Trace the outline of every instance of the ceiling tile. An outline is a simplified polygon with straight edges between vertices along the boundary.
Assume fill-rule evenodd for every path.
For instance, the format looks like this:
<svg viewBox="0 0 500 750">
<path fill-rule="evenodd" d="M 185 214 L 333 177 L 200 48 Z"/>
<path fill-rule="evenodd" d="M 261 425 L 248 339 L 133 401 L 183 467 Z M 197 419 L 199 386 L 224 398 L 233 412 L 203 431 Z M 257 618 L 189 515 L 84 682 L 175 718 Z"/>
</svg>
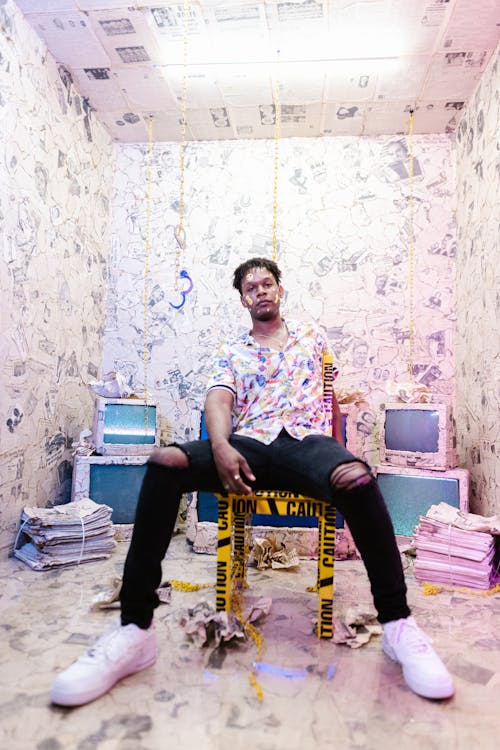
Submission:
<svg viewBox="0 0 500 750">
<path fill-rule="evenodd" d="M 398 100 L 415 101 L 420 96 L 431 58 L 430 56 L 420 56 L 416 57 L 403 57 L 380 66 L 374 100 Z"/>
<path fill-rule="evenodd" d="M 155 66 L 145 66 L 115 68 L 117 84 L 132 106 L 140 109 L 148 115 L 151 110 L 161 107 L 172 109 L 178 104 L 175 100 L 164 77 Z"/>
<path fill-rule="evenodd" d="M 405 106 L 403 102 L 397 103 L 382 102 L 368 105 L 364 114 L 364 131 L 374 135 L 380 135 L 393 133 L 396 134 L 407 133 L 409 128 L 409 119 L 410 115 L 409 108 L 410 104 Z"/>
<path fill-rule="evenodd" d="M 64 12 L 56 13 L 39 13 L 31 14 L 27 17 L 35 30 L 44 41 L 56 60 L 69 68 L 104 67 L 109 65 L 110 61 L 90 25 L 88 17 L 84 12 Z"/>
<path fill-rule="evenodd" d="M 100 111 L 109 109 L 113 111 L 119 110 L 126 111 L 129 106 L 126 99 L 122 93 L 115 75 L 108 66 L 107 68 L 72 69 L 73 82 L 80 95 L 88 99 L 93 109 Z"/>
<path fill-rule="evenodd" d="M 474 89 L 489 58 L 489 54 L 484 51 L 450 52 L 436 55 L 431 62 L 425 84 L 425 98 L 432 99 L 455 99 L 466 98 Z"/>
<path fill-rule="evenodd" d="M 89 15 L 91 25 L 96 35 L 109 58 L 112 65 L 133 64 L 144 62 L 160 62 L 160 51 L 145 19 L 144 13 L 139 10 L 131 8 L 117 10 L 97 11 Z"/>
<path fill-rule="evenodd" d="M 370 63 L 357 61 L 349 62 L 344 61 L 332 63 L 326 66 L 327 74 L 326 101 L 350 100 L 357 101 L 368 101 L 372 100 L 375 93 L 378 77 L 378 66 L 371 65 Z"/>
<path fill-rule="evenodd" d="M 142 117 L 137 120 L 131 118 L 131 121 L 124 120 L 122 111 L 113 112 L 111 111 L 102 111 L 99 118 L 114 140 L 127 143 L 140 142 L 145 142 L 148 137 L 148 128 Z"/>
<path fill-rule="evenodd" d="M 322 132 L 326 136 L 335 135 L 360 135 L 363 133 L 364 113 L 365 103 L 344 101 L 345 102 L 329 102 L 325 105 Z"/>
<path fill-rule="evenodd" d="M 269 72 L 264 66 L 253 66 L 249 67 L 235 66 L 225 66 L 218 70 L 217 79 L 222 95 L 229 106 L 235 106 L 268 105 L 273 103 L 273 87 Z"/>
<path fill-rule="evenodd" d="M 481 0 L 477 2 L 470 2 L 470 0 L 456 0 L 452 15 L 444 33 L 442 43 L 442 49 L 450 51 L 468 51 L 494 48 L 498 44 L 500 17 L 500 3 L 496 0 Z"/>
</svg>

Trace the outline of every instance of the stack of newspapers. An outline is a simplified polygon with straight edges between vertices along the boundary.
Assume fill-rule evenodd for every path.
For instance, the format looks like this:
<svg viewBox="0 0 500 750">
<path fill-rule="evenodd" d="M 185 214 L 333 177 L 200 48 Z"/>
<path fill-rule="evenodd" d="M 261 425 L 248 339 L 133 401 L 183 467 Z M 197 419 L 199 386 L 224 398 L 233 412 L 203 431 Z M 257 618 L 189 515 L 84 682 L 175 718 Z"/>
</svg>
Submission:
<svg viewBox="0 0 500 750">
<path fill-rule="evenodd" d="M 94 503 L 89 497 L 82 500 L 49 508 L 25 507 L 22 512 L 14 552 L 15 556 L 23 561 L 35 570 L 45 570 L 55 567 L 68 566 L 110 557 L 115 547 L 114 532 L 111 520 L 112 509 L 106 505 Z"/>
<path fill-rule="evenodd" d="M 496 516 L 488 518 L 464 512 L 445 503 L 441 503 L 430 507 L 426 515 L 421 517 L 414 534 L 414 544 L 416 551 L 414 574 L 418 581 L 433 583 L 446 583 L 452 585 L 487 590 L 499 581 L 499 561 L 500 517 Z"/>
</svg>

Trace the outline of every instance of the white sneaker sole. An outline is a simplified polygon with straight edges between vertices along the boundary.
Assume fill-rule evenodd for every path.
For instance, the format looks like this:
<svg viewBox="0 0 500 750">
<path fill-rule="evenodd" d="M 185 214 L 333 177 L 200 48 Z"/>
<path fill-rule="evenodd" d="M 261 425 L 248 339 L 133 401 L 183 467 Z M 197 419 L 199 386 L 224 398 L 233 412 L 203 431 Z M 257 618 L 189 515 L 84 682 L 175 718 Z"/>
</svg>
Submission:
<svg viewBox="0 0 500 750">
<path fill-rule="evenodd" d="M 62 680 L 60 685 L 57 678 L 50 693 L 50 701 L 57 705 L 72 707 L 83 705 L 92 701 L 103 695 L 107 692 L 118 682 L 126 677 L 136 673 L 153 665 L 157 658 L 156 653 L 146 655 L 144 660 L 139 665 L 135 665 L 133 668 L 125 667 L 120 671 L 108 676 L 107 681 L 104 677 L 99 685 L 89 689 L 79 691 L 71 690 L 67 685 L 65 686 Z"/>
</svg>

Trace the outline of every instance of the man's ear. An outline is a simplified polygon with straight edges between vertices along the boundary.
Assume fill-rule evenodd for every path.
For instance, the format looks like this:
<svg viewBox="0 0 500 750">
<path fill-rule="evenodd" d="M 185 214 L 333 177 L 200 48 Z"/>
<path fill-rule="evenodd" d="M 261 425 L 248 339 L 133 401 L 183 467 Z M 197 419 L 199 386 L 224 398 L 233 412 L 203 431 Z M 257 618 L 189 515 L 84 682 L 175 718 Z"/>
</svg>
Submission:
<svg viewBox="0 0 500 750">
<path fill-rule="evenodd" d="M 240 295 L 240 301 L 243 307 L 248 308 L 248 303 L 247 303 L 242 295 Z"/>
<path fill-rule="evenodd" d="M 284 289 L 282 285 L 280 284 L 278 287 L 279 295 L 280 299 L 283 299 L 284 295 Z"/>
</svg>

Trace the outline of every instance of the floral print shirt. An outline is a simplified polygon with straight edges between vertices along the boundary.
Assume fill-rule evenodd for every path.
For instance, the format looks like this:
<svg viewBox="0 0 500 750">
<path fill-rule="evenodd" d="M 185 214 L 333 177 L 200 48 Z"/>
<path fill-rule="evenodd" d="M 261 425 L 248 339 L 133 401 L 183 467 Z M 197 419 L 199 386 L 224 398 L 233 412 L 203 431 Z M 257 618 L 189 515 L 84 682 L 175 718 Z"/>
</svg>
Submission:
<svg viewBox="0 0 500 750">
<path fill-rule="evenodd" d="M 248 333 L 222 343 L 215 354 L 209 378 L 208 390 L 215 388 L 227 388 L 233 395 L 233 432 L 269 444 L 275 439 L 283 427 L 293 437 L 300 440 L 311 434 L 332 434 L 323 405 L 323 386 L 322 369 L 323 355 L 328 352 L 326 341 L 318 330 L 310 324 L 299 322 L 287 322 L 289 336 L 283 351 L 278 351 L 262 346 Z"/>
</svg>

